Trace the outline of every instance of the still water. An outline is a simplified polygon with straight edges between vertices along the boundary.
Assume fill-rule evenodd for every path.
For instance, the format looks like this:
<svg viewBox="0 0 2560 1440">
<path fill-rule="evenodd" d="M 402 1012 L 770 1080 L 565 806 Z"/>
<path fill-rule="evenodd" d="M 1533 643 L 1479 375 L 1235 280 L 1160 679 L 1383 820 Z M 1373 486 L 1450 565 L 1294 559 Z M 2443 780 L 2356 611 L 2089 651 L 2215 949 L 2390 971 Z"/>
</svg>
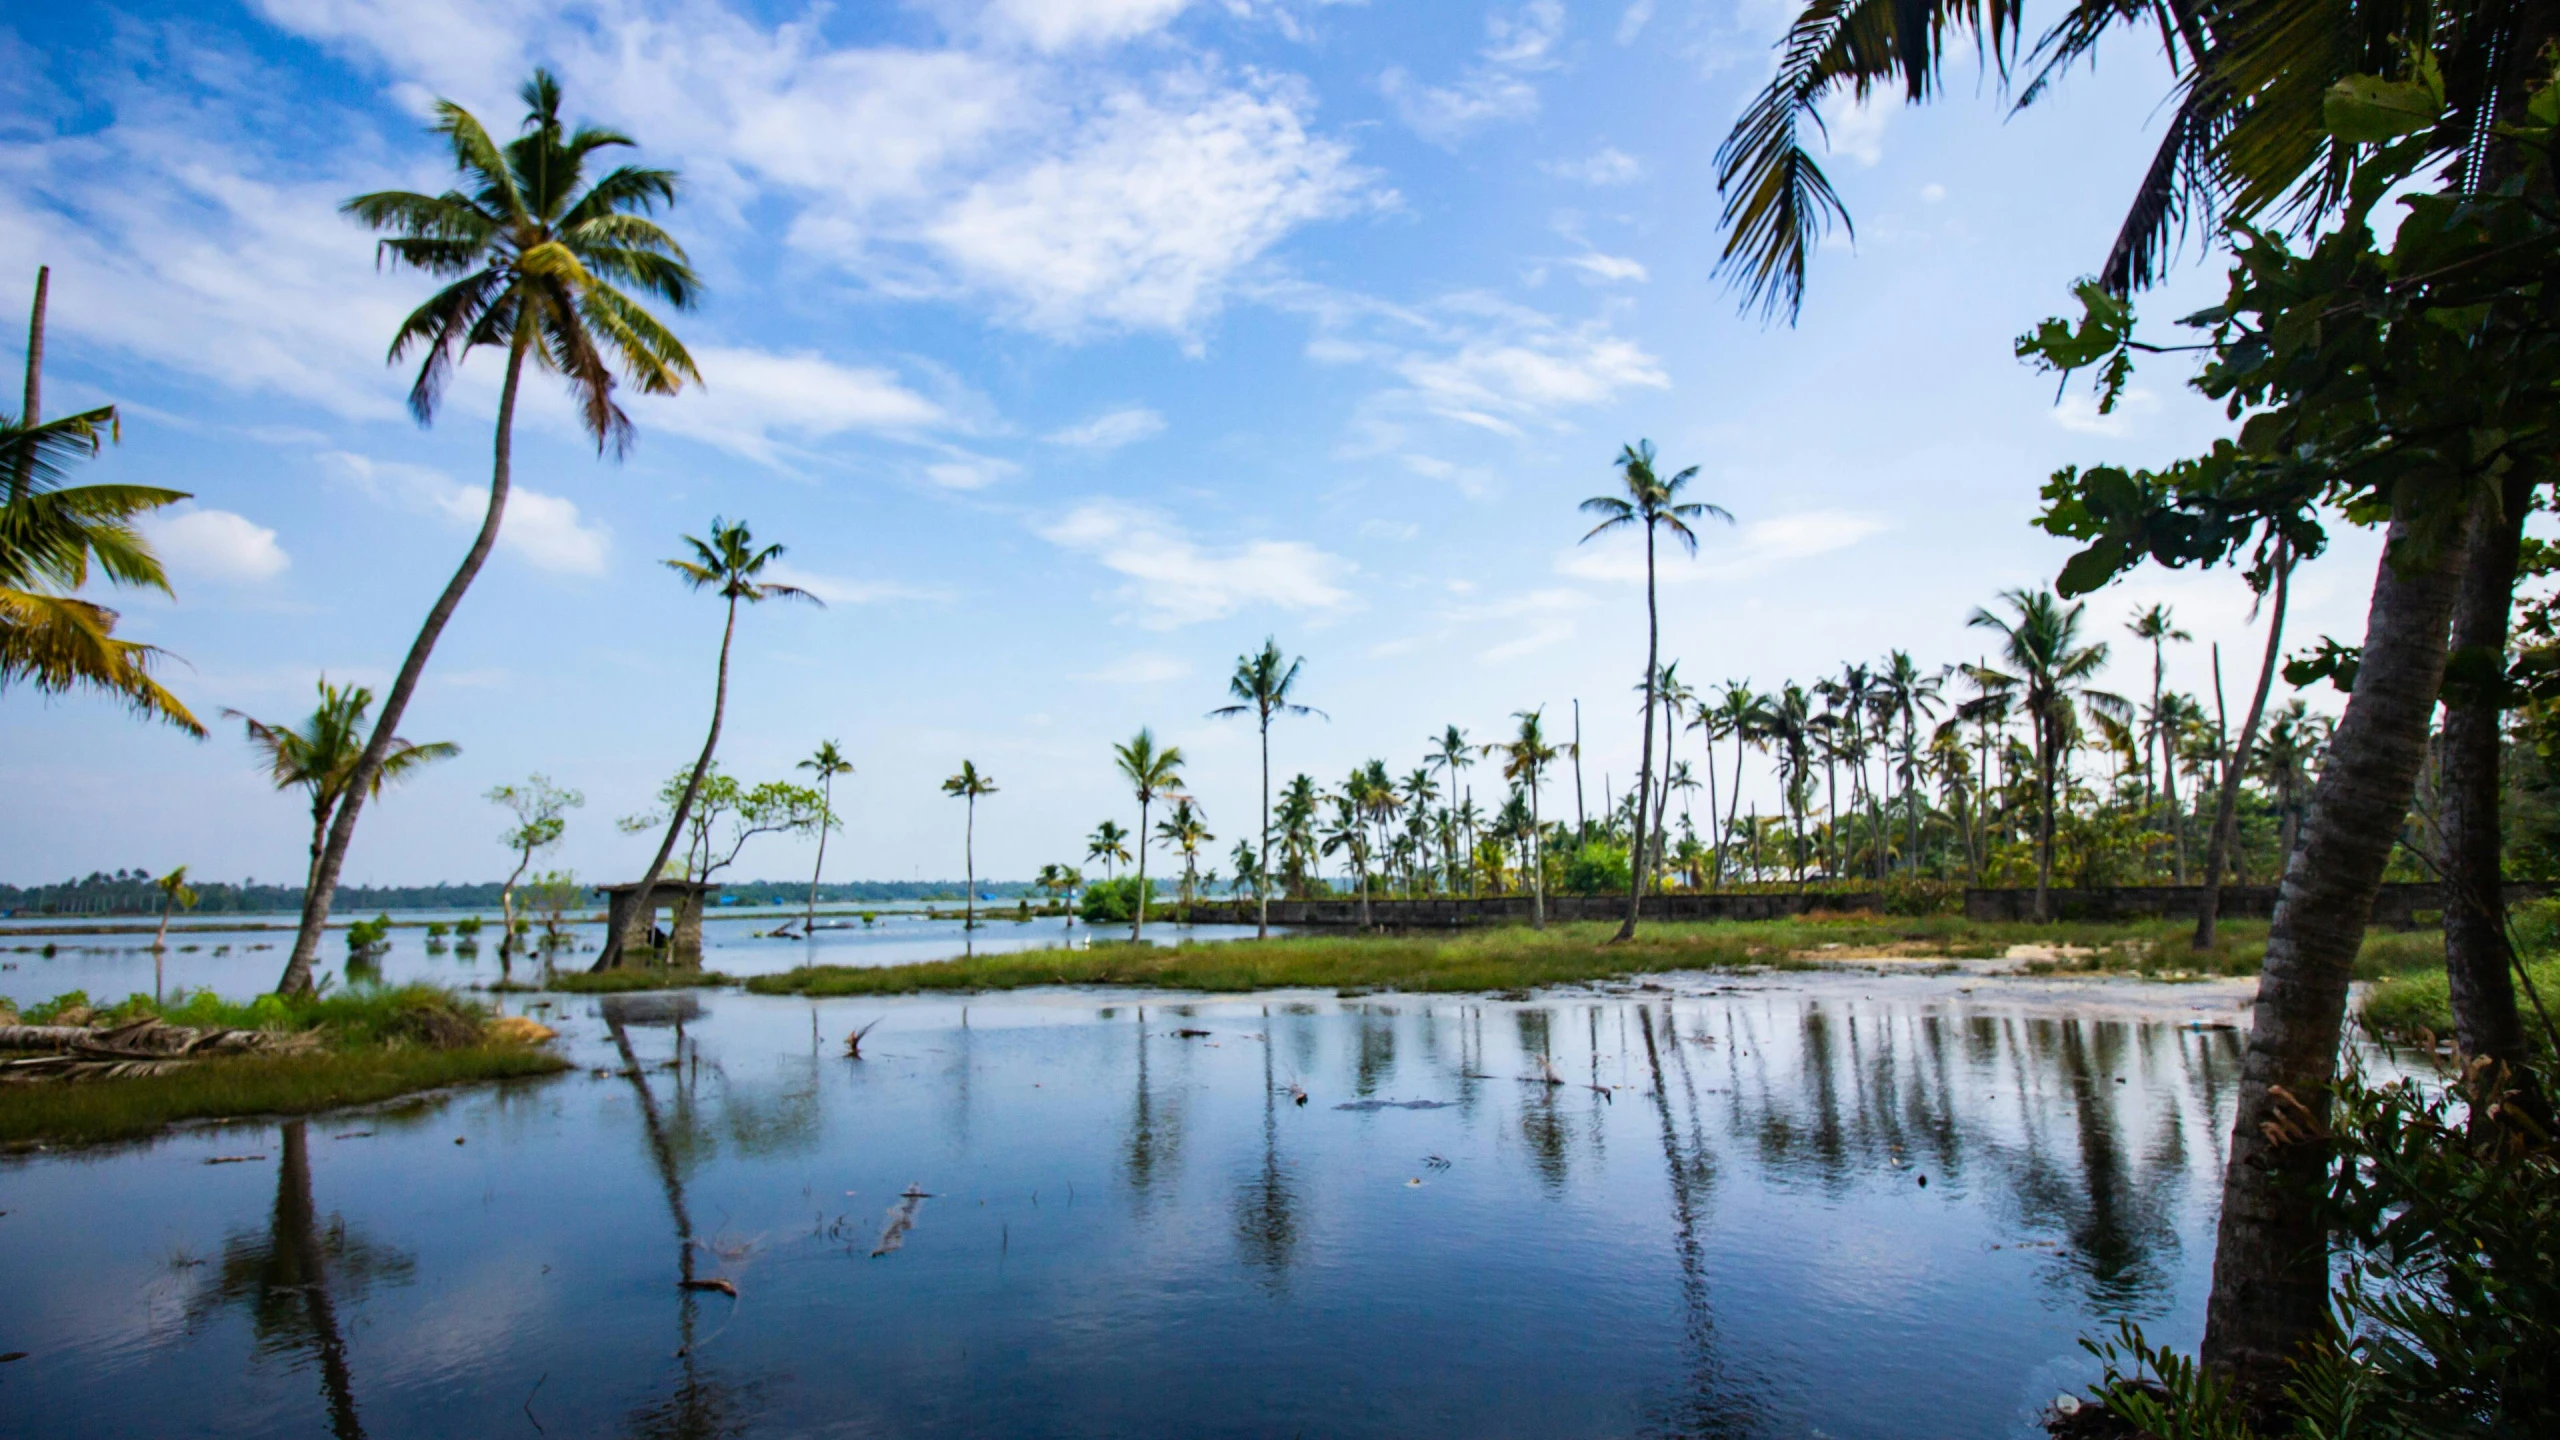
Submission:
<svg viewBox="0 0 2560 1440">
<path fill-rule="evenodd" d="M 2123 1313 L 2184 1345 L 2198 1333 L 2238 1036 L 2158 1010 L 2111 1015 L 1920 977 L 1675 978 L 1664 991 L 1560 992 L 1532 1000 L 1284 995 L 1145 1005 L 1099 992 L 822 1003 L 725 993 L 536 1000 L 582 1068 L 554 1079 L 303 1121 L 196 1130 L 137 1149 L 0 1159 L 0 1353 L 0 1432 L 31 1435 L 648 1436 L 920 1435 L 2027 1436 L 2037 1407 L 2092 1377 L 2074 1338 Z M 845 1033 L 874 1021 L 860 1060 L 843 1055 Z"/>
<path fill-rule="evenodd" d="M 958 920 L 883 909 L 869 925 L 853 919 L 844 929 L 822 928 L 805 938 L 783 939 L 766 934 L 786 919 L 797 927 L 800 911 L 720 911 L 705 918 L 704 968 L 739 977 L 775 973 L 803 965 L 883 966 L 946 959 L 972 950 L 980 954 L 1086 945 L 1095 935 L 1124 940 L 1126 924 L 1096 927 L 1059 918 L 1013 920 L 1011 908 L 991 909 L 974 932 Z M 22 1006 L 78 988 L 100 1002 L 153 991 L 152 925 L 145 920 L 99 921 L 103 933 L 46 934 L 66 924 L 60 916 L 0 921 L 0 995 Z M 172 931 L 155 980 L 164 990 L 209 988 L 228 997 L 248 996 L 272 988 L 293 942 L 295 916 L 243 916 L 235 926 L 206 920 Z M 370 976 L 395 984 L 415 980 L 466 987 L 539 978 L 542 960 L 519 952 L 510 969 L 497 952 L 498 919 L 493 912 L 477 945 L 429 941 L 422 923 L 396 925 Z M 1151 921 L 1144 937 L 1157 945 L 1250 937 L 1254 927 L 1227 925 L 1180 926 Z M 590 965 L 604 936 L 600 922 L 566 926 L 571 945 L 553 958 L 563 970 Z M 318 974 L 343 982 L 347 951 L 343 930 L 330 930 L 322 946 Z M 394 920 L 452 923 L 463 911 L 394 912 Z"/>
</svg>

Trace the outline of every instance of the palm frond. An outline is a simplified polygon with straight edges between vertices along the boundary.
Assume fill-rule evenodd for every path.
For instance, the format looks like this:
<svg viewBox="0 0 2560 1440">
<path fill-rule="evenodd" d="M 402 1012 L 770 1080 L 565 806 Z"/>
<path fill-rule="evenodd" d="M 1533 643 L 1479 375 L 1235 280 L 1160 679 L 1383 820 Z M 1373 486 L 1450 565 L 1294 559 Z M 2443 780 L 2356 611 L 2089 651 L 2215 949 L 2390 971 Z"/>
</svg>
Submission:
<svg viewBox="0 0 2560 1440">
<path fill-rule="evenodd" d="M 156 647 L 114 638 L 115 612 L 91 602 L 32 590 L 0 588 L 0 691 L 19 683 L 51 695 L 85 689 L 118 700 L 138 716 L 167 722 L 201 739 L 206 727 L 150 673 L 167 654 Z"/>
</svg>

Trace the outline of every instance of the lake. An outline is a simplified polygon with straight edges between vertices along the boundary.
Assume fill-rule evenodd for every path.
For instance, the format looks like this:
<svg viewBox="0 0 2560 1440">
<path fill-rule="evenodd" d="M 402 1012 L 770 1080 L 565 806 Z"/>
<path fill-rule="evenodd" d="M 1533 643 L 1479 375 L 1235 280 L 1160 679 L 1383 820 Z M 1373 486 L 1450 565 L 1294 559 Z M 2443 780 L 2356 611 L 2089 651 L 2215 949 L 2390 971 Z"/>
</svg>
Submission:
<svg viewBox="0 0 2560 1440">
<path fill-rule="evenodd" d="M 1840 974 L 1664 978 L 1664 988 L 1552 992 L 1533 1000 L 1292 994 L 1188 1001 L 1094 992 L 819 1002 L 722 992 L 524 999 L 563 1030 L 575 1073 L 304 1121 L 199 1129 L 136 1148 L 0 1159 L 0 1353 L 0 1428 L 31 1435 L 443 1435 L 2030 1436 L 2037 1410 L 2095 1373 L 2074 1339 L 2125 1313 L 2182 1346 L 2198 1335 L 2239 1042 L 2228 991 Z M 867 1024 L 863 1059 L 844 1056 L 844 1035 Z"/>
</svg>

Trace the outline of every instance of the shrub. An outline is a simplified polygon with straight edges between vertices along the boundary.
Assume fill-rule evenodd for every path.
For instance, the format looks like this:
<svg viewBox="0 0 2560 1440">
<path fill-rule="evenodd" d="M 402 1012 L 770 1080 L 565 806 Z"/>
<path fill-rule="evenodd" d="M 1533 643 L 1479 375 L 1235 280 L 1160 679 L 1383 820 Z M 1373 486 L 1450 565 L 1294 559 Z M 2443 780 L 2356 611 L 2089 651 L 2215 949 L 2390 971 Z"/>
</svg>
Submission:
<svg viewBox="0 0 2560 1440">
<path fill-rule="evenodd" d="M 1625 892 L 1629 889 L 1631 870 L 1627 849 L 1609 842 L 1596 840 L 1580 845 L 1565 861 L 1560 889 L 1566 893 L 1584 895 Z"/>
<path fill-rule="evenodd" d="M 1130 922 L 1134 918 L 1139 892 L 1139 882 L 1135 875 L 1116 879 L 1091 882 L 1086 887 L 1079 905 L 1079 915 L 1088 922 L 1099 924 Z"/>
<path fill-rule="evenodd" d="M 369 961 L 377 957 L 388 948 L 388 940 L 391 923 L 386 913 L 368 921 L 358 921 L 350 924 L 346 933 L 346 940 L 351 961 Z"/>
</svg>

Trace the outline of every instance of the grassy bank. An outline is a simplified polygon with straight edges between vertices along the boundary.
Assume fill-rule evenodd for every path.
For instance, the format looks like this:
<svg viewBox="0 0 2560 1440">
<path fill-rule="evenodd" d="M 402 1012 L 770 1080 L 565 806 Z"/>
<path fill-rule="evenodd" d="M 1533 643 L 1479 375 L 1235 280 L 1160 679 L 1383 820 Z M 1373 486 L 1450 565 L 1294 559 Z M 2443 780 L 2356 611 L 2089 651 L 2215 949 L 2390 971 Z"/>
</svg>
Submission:
<svg viewBox="0 0 2560 1440">
<path fill-rule="evenodd" d="M 2447 980 L 2440 954 L 2433 970 L 2417 970 L 2380 979 L 2366 991 L 2359 1013 L 2367 1028 L 2380 1035 L 2405 1042 L 2416 1042 L 2423 1033 L 2447 1040 L 2454 1034 Z M 2545 1006 L 2555 1007 L 2555 1018 L 2560 1018 L 2560 955 L 2546 955 L 2527 964 L 2527 971 Z M 2516 1000 L 2529 1038 L 2546 1054 L 2550 1050 L 2531 1000 L 2520 991 Z"/>
<path fill-rule="evenodd" d="M 494 1039 L 486 1009 L 442 989 L 415 985 L 360 990 L 290 1001 L 271 995 L 236 1003 L 201 991 L 161 1004 L 139 995 L 112 1005 L 95 1005 L 76 991 L 9 1017 L 31 1024 L 110 1025 L 154 1015 L 172 1025 L 309 1034 L 317 1045 L 307 1053 L 238 1055 L 198 1060 L 161 1075 L 0 1085 L 0 1147 L 85 1144 L 145 1136 L 179 1121 L 316 1112 L 460 1083 L 534 1076 L 567 1069 L 567 1062 L 541 1046 Z"/>
<path fill-rule="evenodd" d="M 633 967 L 602 972 L 579 970 L 556 972 L 547 980 L 503 982 L 487 987 L 494 993 L 514 993 L 614 994 L 641 991 L 713 987 L 735 983 L 733 977 L 720 972 L 659 967 Z"/>
<path fill-rule="evenodd" d="M 1558 924 L 1542 932 L 1520 927 L 1403 935 L 1302 934 L 1262 941 L 1205 942 L 1163 947 L 1103 943 L 1084 951 L 1041 950 L 884 967 L 823 966 L 749 979 L 745 988 L 765 994 L 842 995 L 991 990 L 1058 985 L 1143 987 L 1223 992 L 1298 987 L 1419 991 L 1512 991 L 1678 970 L 1788 968 L 1871 959 L 1930 961 L 2004 957 L 2017 945 L 2040 946 L 2051 954 L 2029 965 L 2050 972 L 2139 973 L 2165 977 L 2255 973 L 2265 946 L 2264 922 L 2225 924 L 2215 951 L 2199 956 L 2188 948 L 2189 925 L 2178 922 L 2027 924 L 1979 922 L 1957 917 L 1847 916 L 1752 922 L 1650 924 L 1629 945 L 1608 944 L 1615 927 L 1600 923 Z M 2441 940 L 2433 935 L 2375 933 L 2360 968 L 2378 974 L 2421 964 L 2441 965 Z"/>
</svg>

